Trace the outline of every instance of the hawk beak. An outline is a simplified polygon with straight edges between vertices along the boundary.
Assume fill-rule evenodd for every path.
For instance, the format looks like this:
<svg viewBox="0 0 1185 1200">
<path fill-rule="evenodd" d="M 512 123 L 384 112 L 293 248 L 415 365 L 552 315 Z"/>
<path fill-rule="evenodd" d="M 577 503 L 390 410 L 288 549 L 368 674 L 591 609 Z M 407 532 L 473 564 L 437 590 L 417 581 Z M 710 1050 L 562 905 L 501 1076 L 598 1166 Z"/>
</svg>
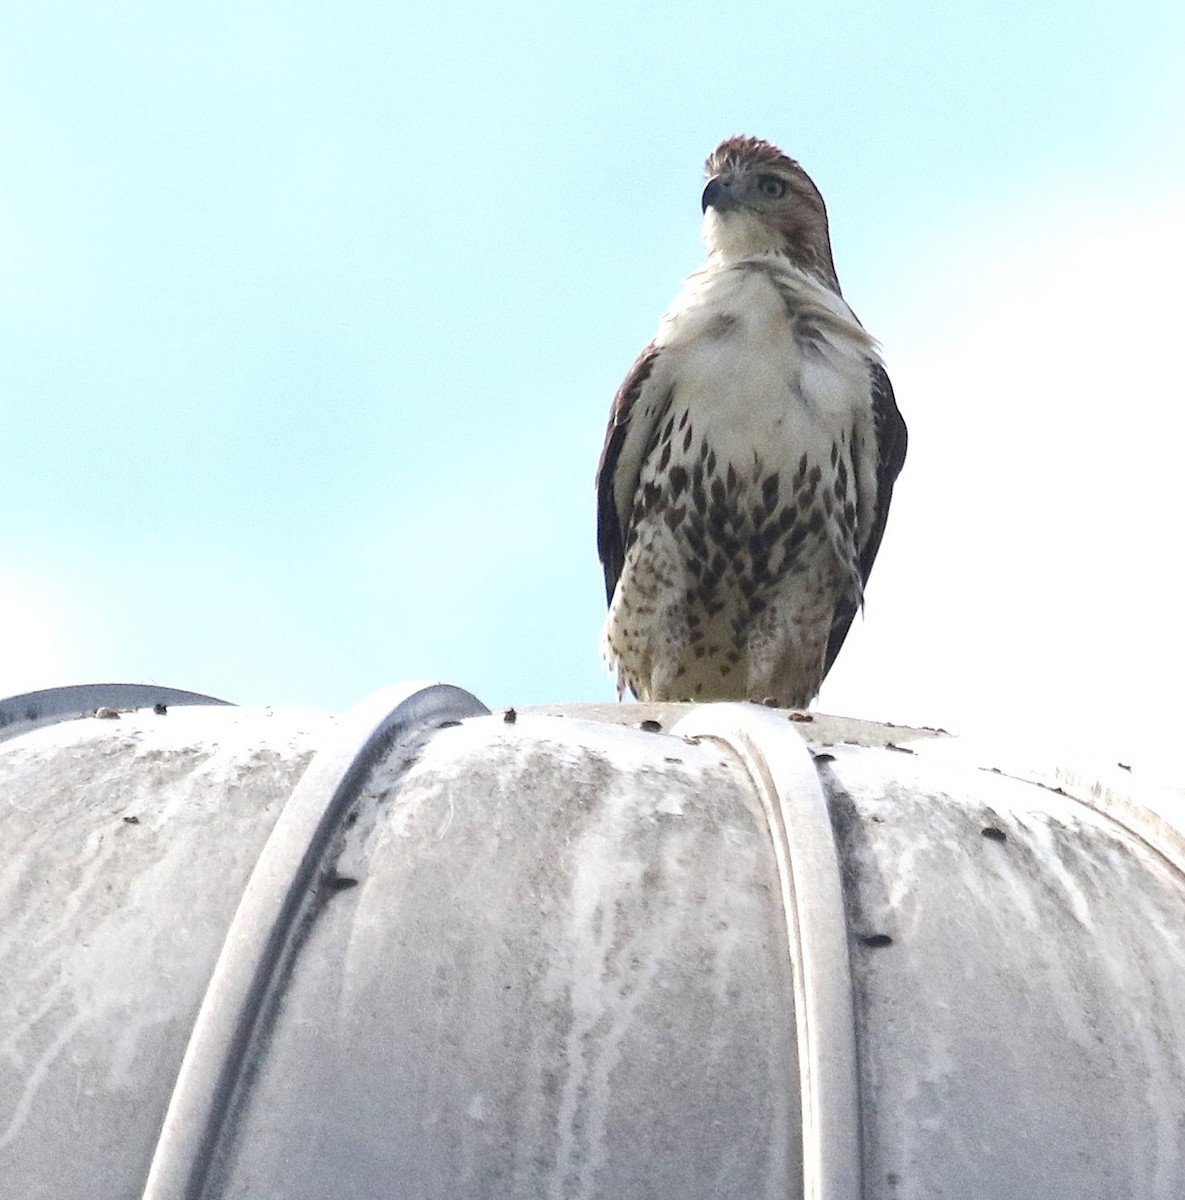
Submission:
<svg viewBox="0 0 1185 1200">
<path fill-rule="evenodd" d="M 713 207 L 720 211 L 735 207 L 737 203 L 732 194 L 732 179 L 728 176 L 713 176 L 707 183 L 702 194 L 701 207 L 705 214 L 709 207 Z"/>
</svg>

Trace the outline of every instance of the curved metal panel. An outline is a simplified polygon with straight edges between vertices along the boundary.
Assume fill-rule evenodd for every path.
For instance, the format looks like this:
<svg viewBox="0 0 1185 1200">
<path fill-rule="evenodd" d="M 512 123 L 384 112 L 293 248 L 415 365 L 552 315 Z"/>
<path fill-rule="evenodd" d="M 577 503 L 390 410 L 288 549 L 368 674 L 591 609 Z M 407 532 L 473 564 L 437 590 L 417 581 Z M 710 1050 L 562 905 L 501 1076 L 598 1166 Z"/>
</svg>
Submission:
<svg viewBox="0 0 1185 1200">
<path fill-rule="evenodd" d="M 810 1200 L 858 1200 L 862 1196 L 858 1073 L 848 940 L 840 865 L 825 796 L 809 749 L 785 715 L 750 705 L 720 704 L 700 707 L 678 722 L 672 732 L 684 736 L 717 738 L 741 758 L 763 803 L 774 848 L 786 918 L 788 946 L 793 970 L 803 1122 L 804 1195 Z"/>
<path fill-rule="evenodd" d="M 1033 766 L 1018 749 L 821 718 L 803 726 L 759 706 L 615 706 L 607 723 L 518 711 L 493 716 L 461 689 L 425 685 L 383 692 L 346 718 L 210 707 L 56 724 L 0 744 L 0 1191 L 73 1200 L 145 1194 L 151 1200 L 318 1200 L 342 1194 L 440 1200 L 673 1196 L 719 1200 L 923 1200 L 937 1195 L 994 1200 L 1176 1200 L 1185 1193 L 1185 826 L 1178 796 L 1131 778 Z"/>
<path fill-rule="evenodd" d="M 328 714 L 204 706 L 129 713 L 119 720 L 81 720 L 52 724 L 0 743 L 0 1197 L 78 1200 L 139 1196 L 186 1045 L 235 908 L 276 819 L 335 720 Z"/>
<path fill-rule="evenodd" d="M 1170 859 L 1128 828 L 1134 806 L 1121 824 L 1056 783 L 1038 785 L 1002 772 L 1003 757 L 982 758 L 934 743 L 907 753 L 836 746 L 821 770 L 844 863 L 858 1026 L 863 1156 L 868 1195 L 899 1200 L 961 1195 L 993 1200 L 1040 1196 L 1045 1200 L 1178 1200 L 1185 1192 L 1185 886 Z"/>
<path fill-rule="evenodd" d="M 520 1200 L 525 1197 L 680 1197 L 684 1200 L 787 1200 L 801 1194 L 800 1128 L 793 994 L 774 858 L 751 780 L 733 754 L 719 744 L 569 719 L 494 715 L 435 732 L 416 749 L 376 763 L 333 864 L 357 883 L 320 908 L 284 980 L 283 998 L 208 1184 L 209 1200 L 318 1200 L 339 1195 L 446 1200 Z"/>
<path fill-rule="evenodd" d="M 324 860 L 372 764 L 403 737 L 427 725 L 489 713 L 485 706 L 468 692 L 450 685 L 418 685 L 389 687 L 367 698 L 346 716 L 335 740 L 318 752 L 276 822 L 235 913 L 186 1050 L 142 1200 L 196 1200 L 200 1197 L 238 1088 L 250 1067 L 252 1042 L 295 940 Z"/>
<path fill-rule="evenodd" d="M 114 711 L 175 705 L 226 705 L 230 702 L 186 690 L 140 683 L 100 683 L 57 687 L 0 699 L 0 741 L 43 725 L 93 715 L 101 708 L 108 708 Z"/>
</svg>

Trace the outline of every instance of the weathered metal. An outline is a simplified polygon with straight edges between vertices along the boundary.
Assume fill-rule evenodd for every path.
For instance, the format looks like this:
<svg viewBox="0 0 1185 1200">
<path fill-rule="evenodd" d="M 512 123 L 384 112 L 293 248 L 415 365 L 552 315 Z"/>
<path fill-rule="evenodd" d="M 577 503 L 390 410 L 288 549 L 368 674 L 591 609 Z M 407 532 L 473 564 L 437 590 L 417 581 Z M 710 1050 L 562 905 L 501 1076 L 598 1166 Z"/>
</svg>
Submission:
<svg viewBox="0 0 1185 1200">
<path fill-rule="evenodd" d="M 4 1197 L 203 1199 L 261 1197 L 755 1197 L 1099 1200 L 1185 1196 L 1185 838 L 1179 797 L 1140 788 L 1131 775 L 1032 766 L 1008 751 L 927 732 L 738 705 L 580 706 L 490 714 L 471 694 L 440 684 L 384 691 L 345 716 L 211 707 L 145 709 L 27 729 L 0 744 L 0 1180 Z"/>
</svg>

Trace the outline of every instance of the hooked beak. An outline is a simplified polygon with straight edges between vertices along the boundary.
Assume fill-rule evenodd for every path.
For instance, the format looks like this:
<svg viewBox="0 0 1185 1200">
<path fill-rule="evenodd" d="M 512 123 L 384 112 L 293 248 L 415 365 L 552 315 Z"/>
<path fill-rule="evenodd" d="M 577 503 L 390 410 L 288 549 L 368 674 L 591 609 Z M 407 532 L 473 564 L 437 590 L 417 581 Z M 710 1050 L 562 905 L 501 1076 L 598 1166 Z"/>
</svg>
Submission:
<svg viewBox="0 0 1185 1200">
<path fill-rule="evenodd" d="M 702 194 L 701 207 L 705 214 L 709 207 L 714 207 L 720 212 L 736 206 L 736 202 L 732 194 L 732 177 L 727 175 L 718 175 L 709 179 Z"/>
</svg>

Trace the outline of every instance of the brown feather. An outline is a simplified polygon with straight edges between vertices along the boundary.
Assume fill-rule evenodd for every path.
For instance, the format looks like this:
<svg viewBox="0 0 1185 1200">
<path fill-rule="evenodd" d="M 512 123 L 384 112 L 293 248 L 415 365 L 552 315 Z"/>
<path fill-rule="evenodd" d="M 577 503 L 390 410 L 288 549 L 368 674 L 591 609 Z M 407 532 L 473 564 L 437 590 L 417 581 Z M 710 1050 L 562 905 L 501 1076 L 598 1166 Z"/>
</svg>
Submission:
<svg viewBox="0 0 1185 1200">
<path fill-rule="evenodd" d="M 618 512 L 615 493 L 622 485 L 617 475 L 618 460 L 627 431 L 632 408 L 642 390 L 659 355 L 658 350 L 651 343 L 638 356 L 615 396 L 596 477 L 598 525 L 597 537 L 599 554 L 603 565 L 607 599 L 610 603 L 623 567 L 627 534 L 625 523 L 628 515 Z M 638 483 L 636 475 L 629 483 L 628 490 L 631 495 Z"/>
<path fill-rule="evenodd" d="M 817 276 L 837 294 L 842 294 L 833 261 L 826 208 L 821 192 L 800 164 L 771 143 L 753 137 L 733 136 L 720 143 L 705 161 L 705 172 L 709 178 L 725 175 L 747 175 L 774 174 L 786 184 L 793 201 L 777 217 L 770 216 L 772 224 L 784 235 L 784 253 L 797 265 Z"/>
<path fill-rule="evenodd" d="M 877 458 L 876 508 L 872 528 L 858 560 L 862 584 L 866 586 L 883 537 L 895 482 L 904 464 L 908 442 L 907 426 L 897 407 L 891 383 L 884 367 L 877 362 L 871 365 L 871 386 Z M 856 605 L 842 604 L 837 606 L 828 642 L 824 668 L 824 679 L 830 670 L 846 638 L 857 611 Z"/>
</svg>

